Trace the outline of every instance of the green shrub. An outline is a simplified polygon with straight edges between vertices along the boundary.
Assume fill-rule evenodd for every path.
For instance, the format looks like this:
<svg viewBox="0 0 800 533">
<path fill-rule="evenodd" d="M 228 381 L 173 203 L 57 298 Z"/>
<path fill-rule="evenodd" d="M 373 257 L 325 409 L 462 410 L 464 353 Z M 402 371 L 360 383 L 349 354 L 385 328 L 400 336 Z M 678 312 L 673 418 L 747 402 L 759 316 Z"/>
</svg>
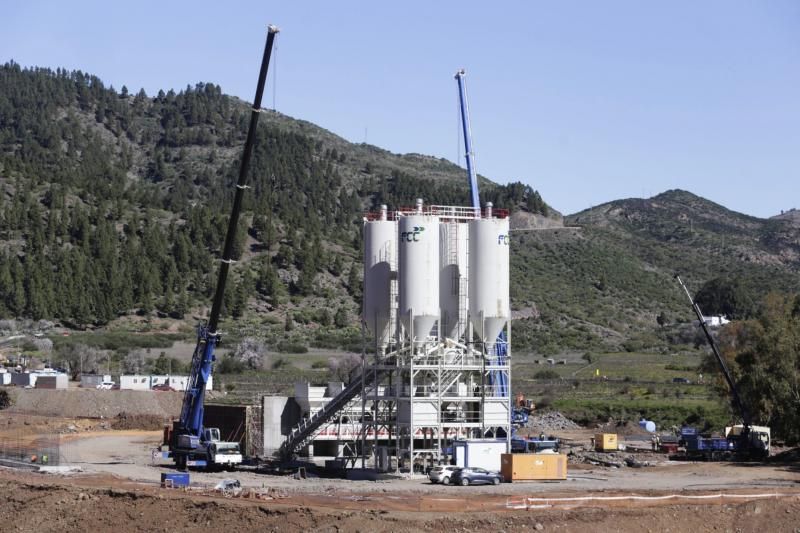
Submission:
<svg viewBox="0 0 800 533">
<path fill-rule="evenodd" d="M 536 379 L 551 380 L 556 379 L 560 379 L 560 375 L 556 371 L 547 369 L 548 370 L 542 370 L 534 373 L 533 378 Z"/>
<path fill-rule="evenodd" d="M 282 341 L 277 344 L 276 348 L 278 352 L 285 353 L 300 354 L 308 352 L 308 347 L 304 345 L 297 343 L 289 341 Z"/>
</svg>

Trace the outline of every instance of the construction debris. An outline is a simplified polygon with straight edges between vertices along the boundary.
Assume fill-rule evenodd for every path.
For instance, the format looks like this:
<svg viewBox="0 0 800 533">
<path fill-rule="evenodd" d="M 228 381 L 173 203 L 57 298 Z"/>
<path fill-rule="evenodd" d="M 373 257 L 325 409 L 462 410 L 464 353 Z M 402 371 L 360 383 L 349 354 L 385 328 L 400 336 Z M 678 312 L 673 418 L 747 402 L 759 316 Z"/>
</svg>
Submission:
<svg viewBox="0 0 800 533">
<path fill-rule="evenodd" d="M 548 411 L 546 412 L 536 412 L 531 414 L 528 419 L 527 428 L 531 428 L 537 431 L 549 433 L 555 431 L 581 429 L 579 425 L 566 417 L 558 411 Z"/>
</svg>

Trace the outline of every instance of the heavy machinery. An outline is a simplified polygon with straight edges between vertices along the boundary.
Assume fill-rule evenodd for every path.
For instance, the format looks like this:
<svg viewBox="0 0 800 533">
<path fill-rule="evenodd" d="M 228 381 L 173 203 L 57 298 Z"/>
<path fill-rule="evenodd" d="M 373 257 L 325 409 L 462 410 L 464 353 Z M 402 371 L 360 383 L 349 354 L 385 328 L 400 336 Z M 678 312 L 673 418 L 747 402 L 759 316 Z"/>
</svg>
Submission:
<svg viewBox="0 0 800 533">
<path fill-rule="evenodd" d="M 242 455 L 237 442 L 222 442 L 218 428 L 205 428 L 203 422 L 205 389 L 215 361 L 215 350 L 221 339 L 221 333 L 217 330 L 223 302 L 223 297 L 229 268 L 233 261 L 232 256 L 244 191 L 246 187 L 250 158 L 255 140 L 263 93 L 275 36 L 279 31 L 277 27 L 270 25 L 261 65 L 256 92 L 252 107 L 249 128 L 240 166 L 232 210 L 227 230 L 214 298 L 208 322 L 198 328 L 198 341 L 193 354 L 189 378 L 179 419 L 173 422 L 172 431 L 165 431 L 171 455 L 179 469 L 184 469 L 188 466 L 205 466 L 208 470 L 217 466 L 232 467 L 242 462 Z"/>
<path fill-rule="evenodd" d="M 678 275 L 675 277 L 689 299 L 696 316 L 726 381 L 732 396 L 734 405 L 742 420 L 742 424 L 732 426 L 725 429 L 725 437 L 704 437 L 698 434 L 695 428 L 685 427 L 681 429 L 681 437 L 679 443 L 685 448 L 687 457 L 694 458 L 703 458 L 708 460 L 729 459 L 745 461 L 764 459 L 769 456 L 771 435 L 770 428 L 765 426 L 754 426 L 749 411 L 744 404 L 726 363 L 720 353 L 703 317 L 701 310 Z"/>
<path fill-rule="evenodd" d="M 460 68 L 454 76 L 457 82 L 459 95 L 459 104 L 465 148 L 465 154 L 468 178 L 470 186 L 470 195 L 472 207 L 479 215 L 481 210 L 477 177 L 475 167 L 468 103 L 466 91 L 465 70 Z M 506 334 L 503 330 L 498 336 L 493 346 L 495 364 L 499 366 L 505 366 L 508 355 L 508 344 Z M 490 385 L 494 386 L 497 396 L 507 395 L 509 386 L 507 373 L 496 371 L 490 371 L 488 376 Z M 518 412 L 510 414 L 512 424 L 523 425 L 527 423 L 527 414 Z M 487 203 L 487 210 L 491 210 L 492 204 Z"/>
</svg>

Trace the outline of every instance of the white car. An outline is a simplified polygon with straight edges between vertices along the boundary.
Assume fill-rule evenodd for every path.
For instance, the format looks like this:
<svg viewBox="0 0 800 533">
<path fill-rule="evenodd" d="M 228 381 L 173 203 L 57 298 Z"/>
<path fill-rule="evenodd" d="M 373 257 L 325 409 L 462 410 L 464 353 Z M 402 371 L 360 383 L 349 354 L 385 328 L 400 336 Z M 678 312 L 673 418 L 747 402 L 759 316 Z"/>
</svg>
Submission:
<svg viewBox="0 0 800 533">
<path fill-rule="evenodd" d="M 441 483 L 444 485 L 450 484 L 450 480 L 453 472 L 459 468 L 455 466 L 449 465 L 438 465 L 431 469 L 428 476 L 430 481 L 435 484 L 436 483 Z"/>
<path fill-rule="evenodd" d="M 111 390 L 115 386 L 115 382 L 111 381 L 103 381 L 101 384 L 97 385 L 96 389 L 107 390 Z"/>
</svg>

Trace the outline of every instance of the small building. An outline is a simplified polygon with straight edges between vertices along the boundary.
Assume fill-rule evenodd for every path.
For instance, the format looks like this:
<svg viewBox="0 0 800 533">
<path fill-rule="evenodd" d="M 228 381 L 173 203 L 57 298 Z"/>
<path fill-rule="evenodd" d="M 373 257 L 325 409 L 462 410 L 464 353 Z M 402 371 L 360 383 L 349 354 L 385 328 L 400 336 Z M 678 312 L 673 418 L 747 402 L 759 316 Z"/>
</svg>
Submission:
<svg viewBox="0 0 800 533">
<path fill-rule="evenodd" d="M 40 389 L 51 389 L 66 390 L 68 387 L 68 376 L 65 374 L 48 374 L 44 375 L 39 375 L 36 380 L 35 388 Z"/>
<path fill-rule="evenodd" d="M 11 374 L 8 372 L 3 368 L 4 369 L 0 369 L 0 385 L 10 385 L 11 383 Z"/>
<path fill-rule="evenodd" d="M 80 387 L 84 388 L 88 388 L 95 389 L 103 383 L 106 382 L 106 383 L 111 382 L 111 375 L 91 374 L 82 374 L 80 381 Z"/>
<path fill-rule="evenodd" d="M 709 327 L 720 327 L 729 323 L 730 322 L 725 315 L 714 315 L 712 316 L 703 316 L 703 322 Z"/>
<path fill-rule="evenodd" d="M 16 372 L 11 374 L 11 384 L 15 385 L 19 387 L 34 387 L 36 383 L 37 378 L 37 374 L 25 372 Z"/>
<path fill-rule="evenodd" d="M 120 375 L 120 390 L 150 390 L 150 376 L 134 375 Z"/>
<path fill-rule="evenodd" d="M 501 459 L 502 455 L 508 452 L 508 444 L 506 439 L 475 439 L 473 440 L 455 440 L 453 443 L 453 452 L 456 466 L 472 468 L 476 467 L 494 471 L 501 471 Z"/>
<path fill-rule="evenodd" d="M 185 391 L 188 385 L 189 376 L 183 375 L 152 375 L 150 378 L 150 388 L 158 390 L 171 389 L 175 391 Z M 207 392 L 213 389 L 213 376 L 209 376 L 205 389 Z"/>
<path fill-rule="evenodd" d="M 169 386 L 169 381 L 170 375 L 150 375 L 150 386 L 153 390 L 159 387 L 165 387 Z"/>
</svg>

